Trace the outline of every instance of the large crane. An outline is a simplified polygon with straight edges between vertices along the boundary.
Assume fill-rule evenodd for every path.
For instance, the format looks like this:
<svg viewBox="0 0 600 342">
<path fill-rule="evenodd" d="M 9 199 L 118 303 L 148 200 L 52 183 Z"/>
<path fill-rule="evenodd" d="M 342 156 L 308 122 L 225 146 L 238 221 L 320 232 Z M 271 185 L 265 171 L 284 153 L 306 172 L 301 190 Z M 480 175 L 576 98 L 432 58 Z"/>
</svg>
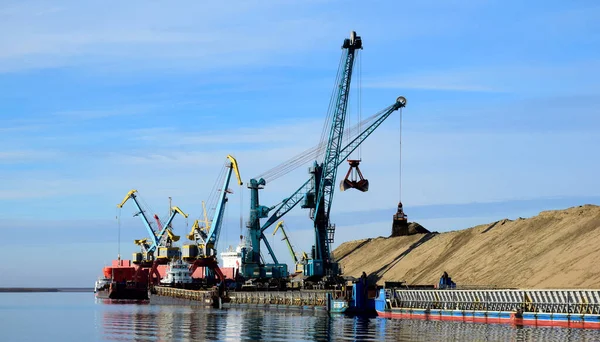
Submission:
<svg viewBox="0 0 600 342">
<path fill-rule="evenodd" d="M 362 40 L 353 30 L 349 39 L 344 39 L 342 49 L 345 50 L 339 66 L 336 81 L 337 90 L 331 98 L 327 118 L 332 117 L 332 122 L 329 132 L 329 137 L 326 148 L 324 161 L 314 169 L 317 177 L 312 179 L 320 180 L 320 176 L 334 180 L 337 168 L 336 163 L 339 157 L 346 116 L 346 112 L 349 96 L 352 73 L 356 51 L 362 48 Z M 258 205 L 258 191 L 266 183 L 264 179 L 258 180 L 252 179 L 249 185 L 251 192 L 251 208 L 249 225 L 252 250 L 249 251 L 248 266 L 242 269 L 244 276 L 261 278 L 266 276 L 266 272 L 260 271 L 262 264 L 260 254 L 260 240 L 266 241 L 260 229 L 260 218 L 267 217 L 269 209 Z M 318 190 L 316 199 L 318 203 L 322 202 L 326 205 L 317 205 L 311 213 L 311 217 L 315 223 L 317 245 L 321 246 L 322 234 L 321 230 L 328 225 L 328 220 L 324 215 L 329 213 L 329 209 L 325 210 L 324 206 L 330 207 L 333 191 L 333 185 L 318 181 L 315 185 Z M 283 277 L 287 271 L 285 265 L 279 264 L 269 244 L 265 243 L 274 262 L 269 273 L 273 275 Z"/>
<path fill-rule="evenodd" d="M 347 109 L 354 56 L 356 49 L 362 49 L 362 39 L 352 32 L 350 39 L 345 39 L 343 47 L 348 51 L 344 70 L 341 77 L 335 106 L 332 113 L 332 121 L 324 160 L 320 165 L 315 161 L 310 171 L 312 175 L 312 181 L 315 185 L 315 192 L 307 193 L 307 198 L 316 199 L 314 203 L 307 201 L 304 207 L 310 209 L 310 215 L 314 222 L 315 236 L 315 243 L 312 250 L 312 259 L 308 260 L 306 276 L 323 276 L 326 270 L 331 270 L 333 275 L 338 275 L 337 265 L 330 260 L 330 243 L 332 243 L 335 226 L 331 225 L 329 217 L 335 186 L 337 170 L 341 160 L 340 155 L 342 147 L 342 140 Z"/>
<path fill-rule="evenodd" d="M 129 191 L 121 203 L 116 206 L 121 209 L 128 200 L 132 199 L 138 211 L 134 216 L 140 217 L 142 221 L 148 232 L 150 242 L 148 242 L 148 238 L 137 240 L 134 242 L 139 245 L 146 253 L 150 246 L 156 243 L 156 234 L 146 214 L 145 210 L 143 210 L 137 198 L 137 190 L 133 189 L 134 190 Z"/>
<path fill-rule="evenodd" d="M 151 224 L 146 215 L 146 211 L 142 209 L 142 207 L 137 198 L 137 190 L 134 189 L 129 191 L 121 203 L 116 206 L 121 209 L 129 199 L 132 199 L 136 207 L 140 211 L 133 216 L 139 216 L 142 220 L 148 232 L 149 237 L 134 241 L 141 247 L 146 259 L 151 259 L 147 261 L 153 260 L 155 250 L 161 246 L 161 241 L 169 229 L 174 218 L 178 213 L 186 218 L 189 216 L 176 206 L 171 207 L 171 214 L 165 225 L 161 224 L 160 220 L 157 221 L 159 226 L 159 231 L 157 232 L 153 229 Z"/>
<path fill-rule="evenodd" d="M 331 120 L 327 142 L 308 150 L 307 155 L 325 155 L 322 163 L 315 162 L 311 168 L 311 177 L 297 190 L 278 205 L 267 207 L 259 204 L 259 192 L 267 183 L 263 177 L 251 179 L 248 185 L 251 191 L 250 203 L 251 207 L 248 228 L 250 247 L 243 250 L 242 275 L 247 278 L 266 278 L 270 273 L 272 277 L 281 276 L 286 266 L 278 263 L 277 259 L 264 235 L 264 231 L 297 205 L 300 201 L 304 201 L 301 207 L 311 209 L 310 216 L 314 223 L 315 235 L 315 243 L 304 275 L 310 276 L 337 275 L 338 265 L 331 260 L 330 245 L 333 240 L 334 226 L 330 224 L 329 215 L 333 198 L 335 179 L 338 166 L 393 112 L 405 106 L 407 100 L 403 97 L 398 97 L 395 103 L 360 123 L 354 130 L 358 132 L 346 146 L 341 146 L 344 131 L 351 134 L 353 129 L 345 130 L 344 126 L 355 50 L 362 48 L 362 41 L 353 31 L 349 40 L 345 39 L 342 47 L 346 52 L 339 69 L 337 87 L 338 91 L 332 98 L 328 116 Z M 265 264 L 261 255 L 261 242 L 265 244 L 274 264 Z M 282 167 L 284 171 L 277 170 L 267 174 L 274 175 L 289 171 L 290 167 L 285 162 Z M 303 156 L 293 157 L 289 165 L 297 165 L 296 160 L 304 160 Z M 260 223 L 261 218 L 268 218 L 265 224 Z M 272 209 L 276 210 L 269 216 Z"/>
<path fill-rule="evenodd" d="M 171 216 L 167 222 L 167 225 L 163 227 L 160 218 L 155 213 L 154 217 L 156 221 L 158 227 L 160 231 L 157 237 L 158 243 L 158 253 L 157 258 L 162 259 L 169 259 L 178 258 L 180 255 L 180 251 L 178 247 L 174 247 L 171 243 L 178 241 L 180 237 L 174 234 L 170 225 L 177 212 L 186 218 L 189 216 L 184 213 L 177 207 L 171 207 Z"/>
<path fill-rule="evenodd" d="M 197 230 L 201 230 L 202 232 L 203 230 L 206 235 L 209 231 L 210 229 L 210 222 L 208 219 L 207 211 L 206 210 L 205 201 L 202 201 L 203 213 L 203 219 L 201 220 L 198 219 L 194 221 L 190 233 L 188 233 L 187 238 L 192 241 L 196 241 L 195 236 Z M 200 224 L 201 221 L 204 225 L 202 227 Z"/>
<path fill-rule="evenodd" d="M 291 255 L 296 268 L 296 273 L 303 273 L 304 269 L 304 262 L 308 259 L 308 255 L 304 252 L 302 252 L 302 259 L 298 261 L 298 257 L 296 254 L 284 228 L 284 221 L 280 221 L 276 226 L 272 234 L 274 236 L 278 230 L 281 230 L 283 236 L 282 241 L 286 242 L 288 249 Z"/>
<path fill-rule="evenodd" d="M 307 180 L 293 193 L 277 205 L 269 207 L 262 205 L 258 202 L 258 190 L 263 189 L 266 182 L 264 178 L 257 179 L 251 179 L 249 186 L 251 190 L 251 210 L 249 228 L 249 235 L 251 243 L 251 249 L 246 250 L 243 265 L 242 274 L 246 277 L 250 278 L 261 273 L 265 265 L 260 258 L 261 246 L 261 242 L 265 244 L 272 259 L 277 263 L 276 258 L 263 232 L 267 229 L 295 207 L 298 203 L 303 202 L 301 207 L 306 208 L 310 208 L 314 203 L 315 184 L 312 177 Z M 393 113 L 406 105 L 406 99 L 401 96 L 396 99 L 396 102 L 362 122 L 361 125 L 366 128 L 358 133 L 341 151 L 338 166 L 347 158 Z M 260 225 L 260 218 L 268 218 L 264 224 Z"/>
<path fill-rule="evenodd" d="M 241 179 L 236 159 L 230 155 L 227 155 L 228 162 L 225 167 L 227 168 L 222 187 L 217 200 L 213 218 L 210 222 L 206 221 L 206 212 L 204 213 L 205 217 L 205 223 L 206 227 L 199 226 L 198 221 L 195 222 L 193 231 L 188 236 L 191 240 L 195 241 L 198 246 L 201 247 L 200 254 L 204 256 L 216 256 L 216 245 L 219 237 L 223 219 L 226 203 L 228 199 L 227 194 L 231 192 L 228 189 L 232 174 L 234 171 L 239 185 L 243 184 Z"/>
<path fill-rule="evenodd" d="M 206 275 L 210 277 L 214 274 L 221 282 L 224 278 L 217 264 L 217 245 L 223 221 L 226 204 L 228 200 L 227 194 L 232 192 L 228 190 L 232 174 L 234 171 L 240 187 L 243 184 L 236 159 L 232 155 L 227 155 L 222 186 L 217 196 L 213 216 L 210 222 L 207 219 L 206 208 L 203 203 L 204 219 L 205 228 L 196 221 L 192 230 L 188 236 L 189 239 L 195 242 L 195 246 L 191 245 L 184 246 L 183 258 L 192 262 L 191 271 L 193 273 L 197 267 L 205 267 L 207 271 Z M 221 177 L 219 177 L 218 183 L 220 183 Z"/>
</svg>

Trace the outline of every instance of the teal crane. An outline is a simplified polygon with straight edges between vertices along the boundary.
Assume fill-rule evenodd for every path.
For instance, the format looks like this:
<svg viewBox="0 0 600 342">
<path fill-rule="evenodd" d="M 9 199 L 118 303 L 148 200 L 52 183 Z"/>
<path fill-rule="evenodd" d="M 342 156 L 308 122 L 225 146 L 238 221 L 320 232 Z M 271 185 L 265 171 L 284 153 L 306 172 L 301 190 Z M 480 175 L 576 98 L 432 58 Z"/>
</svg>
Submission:
<svg viewBox="0 0 600 342">
<path fill-rule="evenodd" d="M 207 213 L 203 203 L 205 228 L 199 225 L 199 219 L 195 222 L 191 232 L 188 234 L 188 238 L 196 243 L 198 255 L 194 255 L 190 271 L 192 273 L 199 267 L 205 267 L 205 278 L 210 279 L 217 278 L 220 283 L 225 279 L 223 274 L 218 267 L 217 258 L 217 245 L 223 221 L 226 204 L 228 200 L 227 194 L 231 193 L 228 189 L 232 174 L 235 171 L 239 186 L 243 184 L 240 175 L 236 159 L 230 155 L 227 155 L 227 160 L 224 167 L 224 171 L 221 172 L 222 178 L 222 186 L 218 195 L 215 200 L 215 207 L 212 221 L 208 221 Z M 221 177 L 218 178 L 217 184 L 221 182 Z M 209 205 L 214 204 L 209 199 Z M 213 193 L 209 197 L 214 199 Z"/>
<path fill-rule="evenodd" d="M 192 230 L 188 237 L 198 245 L 200 254 L 205 257 L 212 256 L 216 256 L 216 248 L 222 225 L 226 204 L 228 200 L 227 195 L 230 191 L 228 189 L 232 174 L 234 171 L 239 185 L 243 184 L 236 159 L 232 155 L 227 155 L 226 169 L 222 187 L 216 201 L 216 206 L 212 220 L 209 225 L 208 220 L 205 223 L 208 229 L 203 229 L 206 227 L 200 227 L 196 221 Z"/>
<path fill-rule="evenodd" d="M 243 250 L 242 275 L 247 278 L 259 278 L 284 276 L 286 266 L 279 263 L 273 251 L 264 235 L 264 231 L 302 201 L 301 207 L 310 209 L 310 216 L 314 223 L 315 241 L 310 258 L 305 269 L 305 275 L 320 277 L 325 275 L 334 276 L 339 273 L 338 266 L 331 258 L 330 246 L 333 241 L 334 226 L 330 224 L 329 217 L 334 191 L 337 168 L 385 119 L 395 111 L 405 106 L 407 100 L 403 97 L 398 97 L 395 103 L 366 120 L 371 124 L 357 127 L 367 127 L 355 136 L 346 146 L 342 147 L 344 128 L 355 51 L 362 48 L 362 39 L 353 32 L 350 39 L 345 39 L 342 48 L 347 51 L 339 69 L 337 92 L 332 99 L 328 117 L 332 117 L 327 143 L 323 146 L 318 146 L 308 151 L 313 156 L 316 152 L 325 154 L 323 162 L 319 163 L 315 161 L 310 169 L 311 177 L 297 190 L 278 205 L 267 207 L 259 204 L 259 191 L 267 184 L 263 177 L 251 179 L 248 186 L 251 190 L 250 207 L 250 219 L 247 226 L 251 248 Z M 274 263 L 270 265 L 264 263 L 260 252 L 261 242 L 265 244 Z M 263 218 L 269 218 L 262 226 L 259 220 Z M 269 216 L 272 209 L 276 210 Z"/>
</svg>

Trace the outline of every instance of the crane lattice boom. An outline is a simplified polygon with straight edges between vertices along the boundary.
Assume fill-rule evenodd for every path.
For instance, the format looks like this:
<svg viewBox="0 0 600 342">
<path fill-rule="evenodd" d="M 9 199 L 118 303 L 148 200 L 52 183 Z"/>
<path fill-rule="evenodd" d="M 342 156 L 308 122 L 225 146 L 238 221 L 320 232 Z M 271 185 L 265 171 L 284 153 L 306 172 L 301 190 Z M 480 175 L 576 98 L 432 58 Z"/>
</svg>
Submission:
<svg viewBox="0 0 600 342">
<path fill-rule="evenodd" d="M 302 201 L 302 208 L 310 209 L 310 216 L 314 223 L 315 233 L 315 244 L 313 248 L 312 259 L 309 258 L 305 275 L 311 276 L 337 275 L 337 265 L 330 258 L 330 244 L 333 240 L 333 227 L 330 223 L 330 214 L 338 166 L 367 138 L 393 112 L 405 106 L 406 100 L 400 96 L 394 104 L 362 122 L 356 128 L 344 129 L 353 66 L 356 49 L 362 49 L 362 40 L 353 31 L 350 38 L 345 40 L 342 48 L 346 50 L 346 58 L 343 58 L 336 81 L 337 85 L 337 92 L 332 99 L 328 116 L 331 120 L 327 143 L 322 143 L 264 173 L 265 178 L 251 179 L 248 183 L 251 192 L 250 203 L 250 218 L 247 225 L 250 245 L 243 252 L 242 274 L 249 278 L 264 277 L 267 266 L 274 276 L 276 268 L 285 269 L 284 265 L 280 265 L 267 240 L 263 232 Z M 259 192 L 266 184 L 266 179 L 274 179 L 305 163 L 309 157 L 322 154 L 326 155 L 321 163 L 315 162 L 311 169 L 312 176 L 291 195 L 275 206 L 269 207 L 260 204 Z M 275 264 L 265 265 L 261 257 L 261 246 L 263 242 Z M 342 146 L 344 133 L 352 139 L 346 146 Z M 260 218 L 268 218 L 261 227 Z M 355 131 L 359 132 L 353 137 Z"/>
</svg>

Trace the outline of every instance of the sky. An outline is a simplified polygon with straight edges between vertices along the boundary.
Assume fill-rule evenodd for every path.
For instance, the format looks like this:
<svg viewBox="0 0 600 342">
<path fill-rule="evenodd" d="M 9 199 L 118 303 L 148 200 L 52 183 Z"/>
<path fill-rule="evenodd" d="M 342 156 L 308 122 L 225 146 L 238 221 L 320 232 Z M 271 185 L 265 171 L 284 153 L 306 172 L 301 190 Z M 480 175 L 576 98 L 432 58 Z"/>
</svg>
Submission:
<svg viewBox="0 0 600 342">
<path fill-rule="evenodd" d="M 132 240 L 148 236 L 131 203 L 115 208 L 131 188 L 161 216 L 167 215 L 169 196 L 190 218 L 175 217 L 174 231 L 183 236 L 202 212 L 201 201 L 207 198 L 229 153 L 237 158 L 244 183 L 319 142 L 344 41 L 353 29 L 362 38 L 364 48 L 355 67 L 348 117 L 354 123 L 394 103 L 398 95 L 407 97 L 406 109 L 389 117 L 361 146 L 361 170 L 370 183 L 369 192 L 336 190 L 330 218 L 337 228 L 334 247 L 347 240 L 389 235 L 397 203 L 402 200 L 409 218 L 436 232 L 451 231 L 506 218 L 531 217 L 542 211 L 600 202 L 599 151 L 600 141 L 600 5 L 594 1 L 374 1 L 370 2 L 317 0 L 205 2 L 181 1 L 169 4 L 153 1 L 0 1 L 0 225 L 5 237 L 0 243 L 0 286 L 90 286 L 119 251 L 125 258 L 137 249 Z M 249 212 L 249 190 L 233 183 L 218 249 L 235 246 Z M 308 179 L 308 164 L 266 185 L 260 196 L 262 205 L 273 206 L 288 196 Z M 283 218 L 295 249 L 309 252 L 314 236 L 308 213 L 298 207 Z M 282 262 L 292 263 L 285 244 L 268 230 L 267 237 Z M 338 183 L 348 170 L 343 163 L 338 172 Z"/>
</svg>

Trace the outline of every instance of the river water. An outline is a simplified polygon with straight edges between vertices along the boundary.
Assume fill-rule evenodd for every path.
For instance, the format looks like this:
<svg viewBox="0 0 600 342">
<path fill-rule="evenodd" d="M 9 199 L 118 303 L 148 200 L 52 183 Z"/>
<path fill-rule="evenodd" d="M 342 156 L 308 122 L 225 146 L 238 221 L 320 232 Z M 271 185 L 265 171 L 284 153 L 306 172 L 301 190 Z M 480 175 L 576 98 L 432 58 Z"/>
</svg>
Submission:
<svg viewBox="0 0 600 342">
<path fill-rule="evenodd" d="M 243 309 L 210 309 L 186 305 L 163 305 L 131 303 L 108 304 L 104 301 L 95 299 L 93 293 L 0 293 L 0 341 L 141 341 L 204 340 L 227 341 L 444 341 L 600 341 L 600 330 L 522 327 L 506 325 L 371 318 L 353 318 L 341 316 L 330 317 L 325 313 L 319 313 L 296 310 Z"/>
</svg>

